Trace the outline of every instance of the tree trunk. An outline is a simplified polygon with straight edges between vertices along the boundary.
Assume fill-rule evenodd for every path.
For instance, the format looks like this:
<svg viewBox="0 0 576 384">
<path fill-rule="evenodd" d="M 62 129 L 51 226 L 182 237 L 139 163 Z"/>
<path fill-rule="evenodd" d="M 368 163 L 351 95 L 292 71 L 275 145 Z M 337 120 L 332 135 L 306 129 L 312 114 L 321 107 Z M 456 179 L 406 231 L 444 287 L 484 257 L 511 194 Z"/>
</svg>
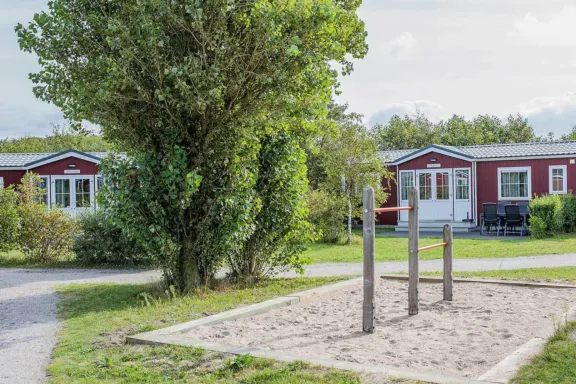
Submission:
<svg viewBox="0 0 576 384">
<path fill-rule="evenodd" d="M 352 241 L 352 206 L 350 196 L 350 192 L 348 192 L 347 195 L 348 214 L 347 233 L 347 245 L 350 245 Z"/>
<path fill-rule="evenodd" d="M 194 256 L 189 254 L 188 242 L 185 241 L 181 248 L 178 257 L 177 270 L 173 272 L 176 279 L 175 284 L 178 291 L 182 293 L 187 293 L 192 289 L 202 284 L 202 277 L 200 276 L 200 272 L 198 264 Z"/>
</svg>

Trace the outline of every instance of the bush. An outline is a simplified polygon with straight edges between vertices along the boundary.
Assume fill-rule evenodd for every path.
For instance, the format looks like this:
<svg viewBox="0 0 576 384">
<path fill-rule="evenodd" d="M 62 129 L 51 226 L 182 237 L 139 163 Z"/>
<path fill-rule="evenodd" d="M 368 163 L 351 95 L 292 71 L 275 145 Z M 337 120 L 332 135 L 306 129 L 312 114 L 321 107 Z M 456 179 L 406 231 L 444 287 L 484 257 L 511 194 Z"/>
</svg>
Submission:
<svg viewBox="0 0 576 384">
<path fill-rule="evenodd" d="M 549 237 L 562 230 L 564 221 L 561 198 L 557 195 L 544 195 L 533 198 L 529 206 L 531 218 L 530 219 L 530 230 L 533 236 L 537 238 Z"/>
<path fill-rule="evenodd" d="M 30 173 L 24 176 L 18 188 L 19 194 L 19 203 L 17 210 L 20 220 L 20 230 L 18 236 L 18 245 L 29 261 L 38 262 L 48 262 L 62 260 L 71 255 L 72 240 L 77 231 L 77 227 L 73 220 L 65 212 L 54 208 L 48 211 L 45 204 L 39 202 L 44 192 L 39 186 L 40 180 L 37 175 Z"/>
<path fill-rule="evenodd" d="M 310 190 L 307 196 L 307 202 L 309 209 L 309 222 L 313 224 L 320 235 L 320 241 L 328 243 L 335 243 L 342 239 L 346 234 L 346 228 L 344 224 L 344 220 L 346 216 L 346 203 L 341 197 L 335 196 L 323 190 Z"/>
<path fill-rule="evenodd" d="M 564 231 L 570 233 L 575 231 L 576 227 L 576 196 L 570 192 L 569 194 L 560 196 L 562 207 L 562 213 L 563 227 Z"/>
<path fill-rule="evenodd" d="M 0 187 L 0 252 L 11 250 L 16 246 L 17 242 L 19 220 L 18 217 L 17 208 L 18 194 L 12 187 L 4 188 Z"/>
<path fill-rule="evenodd" d="M 90 264 L 109 264 L 132 265 L 149 265 L 154 262 L 139 245 L 134 240 L 129 238 L 120 228 L 112 223 L 107 217 L 103 211 L 98 211 L 94 212 L 86 212 L 78 218 L 78 222 L 81 232 L 74 237 L 72 249 L 79 261 Z"/>
</svg>

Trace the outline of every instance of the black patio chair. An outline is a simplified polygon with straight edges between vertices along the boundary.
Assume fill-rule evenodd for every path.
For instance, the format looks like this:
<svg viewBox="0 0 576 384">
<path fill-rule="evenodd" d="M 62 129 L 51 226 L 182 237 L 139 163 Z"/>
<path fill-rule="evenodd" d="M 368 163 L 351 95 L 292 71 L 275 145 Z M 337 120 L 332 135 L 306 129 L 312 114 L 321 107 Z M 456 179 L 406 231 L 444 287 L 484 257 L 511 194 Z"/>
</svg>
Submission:
<svg viewBox="0 0 576 384">
<path fill-rule="evenodd" d="M 505 206 L 513 203 L 509 201 L 501 201 L 496 204 L 498 204 L 498 208 L 497 211 L 499 215 L 505 215 Z"/>
<path fill-rule="evenodd" d="M 504 236 L 506 236 L 508 228 L 512 230 L 516 230 L 516 227 L 520 227 L 520 233 L 522 237 L 524 234 L 524 217 L 521 215 L 519 206 L 515 204 L 510 204 L 505 206 L 505 212 L 506 218 L 505 216 L 504 231 Z"/>
<path fill-rule="evenodd" d="M 497 236 L 499 236 L 499 233 L 501 221 L 500 217 L 498 215 L 498 208 L 497 204 L 493 203 L 483 203 L 483 218 L 481 228 L 481 235 L 483 235 L 486 230 L 489 232 L 491 227 L 495 227 Z"/>
</svg>

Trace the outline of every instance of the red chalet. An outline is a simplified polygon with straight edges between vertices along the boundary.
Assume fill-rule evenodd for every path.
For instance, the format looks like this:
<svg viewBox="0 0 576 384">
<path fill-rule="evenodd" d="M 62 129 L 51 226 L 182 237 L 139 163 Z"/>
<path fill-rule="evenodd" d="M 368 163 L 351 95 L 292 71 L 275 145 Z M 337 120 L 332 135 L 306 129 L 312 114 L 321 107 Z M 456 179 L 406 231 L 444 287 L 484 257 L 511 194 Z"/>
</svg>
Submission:
<svg viewBox="0 0 576 384">
<path fill-rule="evenodd" d="M 445 223 L 450 223 L 456 231 L 468 231 L 478 228 L 483 203 L 528 202 L 534 195 L 549 194 L 563 194 L 576 189 L 576 140 L 532 143 L 468 146 L 457 147 L 453 146 L 431 145 L 421 149 L 411 150 L 388 151 L 382 153 L 389 167 L 395 175 L 397 183 L 391 183 L 391 195 L 383 207 L 408 206 L 408 191 L 410 187 L 416 187 L 419 193 L 420 228 L 425 231 L 439 231 Z M 397 231 L 407 230 L 407 211 L 397 213 L 387 213 L 378 215 L 379 224 L 395 225 Z"/>
<path fill-rule="evenodd" d="M 81 152 L 73 150 L 69 150 L 59 153 L 0 153 L 0 187 L 19 184 L 22 177 L 28 172 L 34 172 L 42 178 L 42 187 L 46 189 L 46 193 L 44 199 L 49 208 L 57 205 L 70 214 L 75 215 L 85 210 L 93 208 L 95 204 L 94 198 L 95 193 L 102 184 L 102 179 L 98 171 L 100 160 L 108 155 L 107 153 Z"/>
</svg>

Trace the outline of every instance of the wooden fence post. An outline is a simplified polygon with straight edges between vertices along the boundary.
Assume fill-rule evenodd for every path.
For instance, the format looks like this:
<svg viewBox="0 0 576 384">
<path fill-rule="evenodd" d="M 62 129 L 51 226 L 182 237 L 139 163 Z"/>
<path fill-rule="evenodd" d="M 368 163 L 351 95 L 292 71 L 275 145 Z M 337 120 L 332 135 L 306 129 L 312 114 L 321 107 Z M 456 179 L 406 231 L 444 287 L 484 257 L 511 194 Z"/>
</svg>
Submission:
<svg viewBox="0 0 576 384">
<path fill-rule="evenodd" d="M 366 187 L 363 192 L 363 253 L 364 257 L 363 262 L 363 288 L 364 292 L 363 311 L 363 332 L 368 333 L 374 333 L 374 325 L 375 319 L 374 308 L 375 286 L 374 288 L 375 278 L 375 223 L 374 200 L 374 191 L 372 187 Z"/>
<path fill-rule="evenodd" d="M 453 231 L 451 225 L 446 224 L 443 229 L 443 241 L 448 244 L 444 247 L 443 262 L 444 269 L 443 282 L 443 300 L 448 301 L 453 301 L 453 273 L 452 275 L 453 265 L 452 263 L 453 259 Z"/>
<path fill-rule="evenodd" d="M 418 288 L 419 282 L 419 231 L 418 208 L 418 194 L 416 188 L 412 188 L 409 192 L 409 205 L 413 207 L 409 212 L 409 282 L 409 288 L 408 292 L 409 296 L 409 315 L 414 315 L 418 314 L 419 308 Z"/>
</svg>

